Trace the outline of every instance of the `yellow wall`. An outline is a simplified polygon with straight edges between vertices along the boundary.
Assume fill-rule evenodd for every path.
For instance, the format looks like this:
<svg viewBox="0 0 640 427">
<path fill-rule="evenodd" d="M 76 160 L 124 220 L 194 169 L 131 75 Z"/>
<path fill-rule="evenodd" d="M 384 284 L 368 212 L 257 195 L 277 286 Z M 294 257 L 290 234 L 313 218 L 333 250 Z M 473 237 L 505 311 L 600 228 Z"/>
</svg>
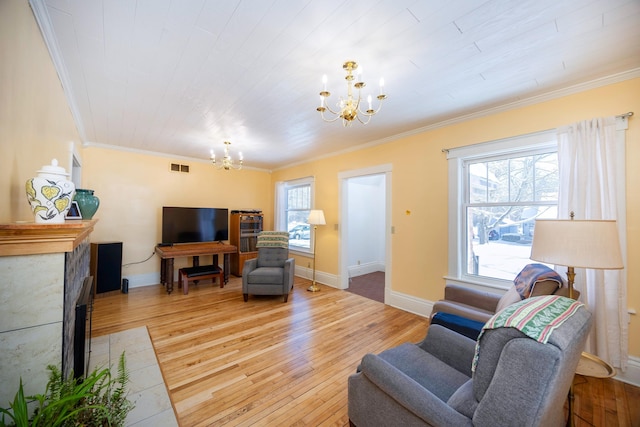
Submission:
<svg viewBox="0 0 640 427">
<path fill-rule="evenodd" d="M 80 140 L 60 82 L 37 25 L 27 1 L 0 1 L 0 90 L 0 183 L 2 190 L 0 194 L 0 222 L 34 220 L 25 195 L 25 182 L 56 157 L 60 165 L 70 172 L 70 142 L 78 144 Z"/>
<path fill-rule="evenodd" d="M 225 172 L 216 170 L 204 163 L 91 147 L 79 150 L 83 161 L 83 187 L 94 189 L 101 200 L 93 241 L 124 241 L 124 263 L 139 261 L 150 255 L 160 238 L 159 212 L 162 205 L 223 206 L 230 208 L 259 208 L 265 212 L 267 228 L 273 224 L 273 182 L 313 175 L 316 180 L 316 206 L 324 210 L 328 226 L 318 228 L 318 271 L 338 275 L 339 232 L 332 226 L 339 223 L 339 172 L 389 163 L 393 165 L 392 195 L 393 199 L 392 222 L 396 231 L 392 238 L 392 286 L 394 290 L 416 298 L 433 301 L 442 296 L 447 263 L 447 163 L 441 148 L 460 146 L 553 128 L 588 118 L 636 111 L 636 116 L 630 120 L 627 135 L 627 215 L 628 285 L 629 307 L 640 309 L 640 266 L 630 261 L 640 259 L 640 170 L 640 78 L 620 83 L 406 137 L 393 142 L 284 169 L 273 173 L 248 170 Z M 0 1 L 0 142 L 0 223 L 33 219 L 24 194 L 24 182 L 54 156 L 69 170 L 69 141 L 80 141 L 60 84 L 27 1 Z M 125 276 L 158 273 L 159 261 L 155 257 L 146 263 L 133 265 L 124 270 Z M 640 357 L 640 321 L 633 315 L 630 327 L 630 355 Z M 188 163 L 193 171 L 187 175 L 168 172 L 168 163 Z"/>
<path fill-rule="evenodd" d="M 273 192 L 270 173 L 247 169 L 239 171 L 226 171 L 216 169 L 207 162 L 189 161 L 138 153 L 119 151 L 95 147 L 86 147 L 83 154 L 83 186 L 94 190 L 101 202 L 95 217 L 99 219 L 92 236 L 92 242 L 109 241 L 123 241 L 123 264 L 145 260 L 153 252 L 155 245 L 161 241 L 162 206 L 215 207 L 232 209 L 261 209 L 265 215 L 266 224 L 270 223 L 273 210 Z M 123 269 L 123 276 L 159 272 L 159 258 L 155 257 L 145 263 L 132 265 Z M 189 165 L 190 173 L 170 172 L 170 162 Z M 176 268 L 186 264 L 187 259 L 176 259 Z"/>
<path fill-rule="evenodd" d="M 640 192 L 637 191 L 640 181 L 640 78 L 505 112 L 471 120 L 400 139 L 390 143 L 319 160 L 274 172 L 273 181 L 288 180 L 310 175 L 316 178 L 316 207 L 324 210 L 328 226 L 318 228 L 317 270 L 338 275 L 339 232 L 331 225 L 339 223 L 338 173 L 392 162 L 392 224 L 396 227 L 392 238 L 392 290 L 430 301 L 443 297 L 444 277 L 447 271 L 447 170 L 447 160 L 441 149 L 461 146 L 550 129 L 588 118 L 614 115 L 635 110 L 636 116 L 630 119 L 627 134 L 627 207 L 628 293 L 629 307 L 640 311 L 640 287 L 634 285 L 640 280 L 640 266 L 630 260 L 640 259 Z M 640 356 L 640 321 L 637 316 L 631 316 L 630 335 L 630 354 Z"/>
</svg>

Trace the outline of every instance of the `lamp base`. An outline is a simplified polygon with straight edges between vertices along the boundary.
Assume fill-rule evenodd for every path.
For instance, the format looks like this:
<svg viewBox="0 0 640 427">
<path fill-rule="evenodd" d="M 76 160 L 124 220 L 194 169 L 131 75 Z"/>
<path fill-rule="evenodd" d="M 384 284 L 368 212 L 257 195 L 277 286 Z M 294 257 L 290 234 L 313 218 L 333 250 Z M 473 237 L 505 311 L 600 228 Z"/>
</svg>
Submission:
<svg viewBox="0 0 640 427">
<path fill-rule="evenodd" d="M 312 284 L 307 290 L 311 292 L 316 292 L 320 291 L 320 288 L 317 286 L 315 280 Z"/>
</svg>

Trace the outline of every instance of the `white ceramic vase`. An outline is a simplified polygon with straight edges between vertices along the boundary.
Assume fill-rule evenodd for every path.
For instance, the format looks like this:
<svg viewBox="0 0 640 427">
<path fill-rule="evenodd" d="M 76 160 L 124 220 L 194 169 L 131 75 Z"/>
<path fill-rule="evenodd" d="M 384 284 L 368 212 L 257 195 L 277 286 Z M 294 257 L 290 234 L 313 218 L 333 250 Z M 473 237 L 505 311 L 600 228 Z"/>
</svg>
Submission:
<svg viewBox="0 0 640 427">
<path fill-rule="evenodd" d="M 38 172 L 38 176 L 27 180 L 26 185 L 26 189 L 27 197 L 32 209 L 36 223 L 49 224 L 57 224 L 64 223 L 66 215 L 71 205 L 75 192 L 75 187 L 73 183 L 67 179 L 68 175 L 64 168 L 58 166 L 57 160 L 53 159 L 50 165 L 46 165 Z"/>
</svg>

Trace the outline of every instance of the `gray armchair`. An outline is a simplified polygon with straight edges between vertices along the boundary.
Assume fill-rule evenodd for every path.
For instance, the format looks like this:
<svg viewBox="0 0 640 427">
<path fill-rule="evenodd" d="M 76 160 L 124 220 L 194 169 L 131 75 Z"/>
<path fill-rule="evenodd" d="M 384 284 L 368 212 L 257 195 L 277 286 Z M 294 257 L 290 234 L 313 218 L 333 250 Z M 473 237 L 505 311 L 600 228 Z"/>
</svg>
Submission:
<svg viewBox="0 0 640 427">
<path fill-rule="evenodd" d="M 559 426 L 565 423 L 564 406 L 591 324 L 591 313 L 580 303 L 574 302 L 578 308 L 559 326 L 553 330 L 546 343 L 533 339 L 514 327 L 498 327 L 494 329 L 485 329 L 479 339 L 475 371 L 471 372 L 476 342 L 440 325 L 430 325 L 426 339 L 417 344 L 404 344 L 376 355 L 368 354 L 364 356 L 356 374 L 351 375 L 348 380 L 348 410 L 350 421 L 358 427 L 399 425 L 411 426 Z M 504 310 L 501 314 L 513 309 L 527 308 L 541 300 L 553 300 L 574 301 L 563 297 L 551 296 L 527 299 Z"/>
<path fill-rule="evenodd" d="M 294 258 L 288 258 L 288 232 L 262 232 L 258 237 L 258 257 L 244 262 L 242 280 L 243 284 L 242 288 L 244 301 L 248 301 L 248 295 L 284 295 L 284 302 L 288 302 L 288 296 L 293 287 L 294 278 L 295 262 Z"/>
</svg>

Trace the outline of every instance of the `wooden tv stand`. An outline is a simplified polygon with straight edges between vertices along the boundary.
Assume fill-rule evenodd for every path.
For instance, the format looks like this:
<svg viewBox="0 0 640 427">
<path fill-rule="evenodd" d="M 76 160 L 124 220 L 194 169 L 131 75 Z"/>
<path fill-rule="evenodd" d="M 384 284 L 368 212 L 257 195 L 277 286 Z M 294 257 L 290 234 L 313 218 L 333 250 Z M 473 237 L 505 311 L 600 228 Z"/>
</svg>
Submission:
<svg viewBox="0 0 640 427">
<path fill-rule="evenodd" d="M 214 242 L 207 242 L 203 243 L 195 243 L 177 244 L 169 246 L 156 246 L 155 251 L 161 258 L 161 263 L 160 282 L 166 287 L 166 291 L 170 294 L 173 290 L 174 284 L 174 258 L 193 256 L 193 266 L 199 266 L 199 256 L 209 255 L 213 255 L 213 264 L 218 265 L 218 255 L 223 253 L 224 259 L 224 265 L 223 269 L 224 275 L 224 284 L 228 282 L 230 264 L 229 255 L 237 252 L 236 246 Z"/>
</svg>

